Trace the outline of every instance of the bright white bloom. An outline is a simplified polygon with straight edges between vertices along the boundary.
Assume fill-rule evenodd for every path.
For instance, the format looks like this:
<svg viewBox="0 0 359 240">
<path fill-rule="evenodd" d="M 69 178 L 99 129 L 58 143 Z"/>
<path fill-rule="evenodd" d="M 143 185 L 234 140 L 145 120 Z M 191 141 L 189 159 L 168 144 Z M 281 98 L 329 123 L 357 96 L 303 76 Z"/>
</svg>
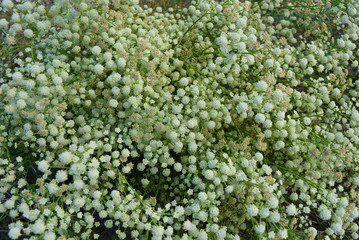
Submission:
<svg viewBox="0 0 359 240">
<path fill-rule="evenodd" d="M 266 120 L 265 115 L 261 113 L 257 113 L 255 117 L 255 121 L 258 123 L 262 123 Z"/>
<path fill-rule="evenodd" d="M 286 211 L 287 214 L 291 216 L 293 216 L 297 214 L 297 210 L 294 204 L 289 204 L 291 205 L 287 206 Z"/>
<path fill-rule="evenodd" d="M 227 37 L 223 34 L 221 34 L 221 36 L 217 38 L 217 44 L 221 47 L 225 47 L 229 44 L 228 43 Z"/>
<path fill-rule="evenodd" d="M 38 164 L 38 168 L 41 172 L 45 172 L 44 173 L 48 171 L 49 165 L 48 161 L 44 160 L 43 160 L 39 162 Z"/>
<path fill-rule="evenodd" d="M 210 208 L 210 214 L 213 218 L 214 217 L 218 216 L 219 212 L 219 209 L 215 206 L 214 206 Z"/>
<path fill-rule="evenodd" d="M 189 128 L 195 128 L 197 125 L 198 124 L 197 119 L 193 118 L 191 119 L 187 122 L 188 129 Z"/>
<path fill-rule="evenodd" d="M 287 239 L 288 237 L 288 233 L 286 229 L 282 229 L 284 230 L 279 230 L 277 234 L 279 238 L 283 239 Z"/>
<path fill-rule="evenodd" d="M 80 197 L 78 198 L 76 198 L 73 202 L 74 206 L 78 208 L 79 208 L 83 207 L 85 203 L 85 199 Z"/>
<path fill-rule="evenodd" d="M 272 196 L 267 200 L 267 204 L 269 208 L 277 208 L 279 204 L 279 200 L 274 196 Z"/>
<path fill-rule="evenodd" d="M 259 210 L 259 214 L 261 218 L 267 218 L 270 214 L 269 208 L 263 208 Z"/>
<path fill-rule="evenodd" d="M 331 217 L 331 212 L 325 205 L 321 205 L 321 207 L 319 209 L 319 215 L 322 220 L 329 220 Z"/>
<path fill-rule="evenodd" d="M 204 174 L 205 178 L 211 180 L 214 178 L 214 174 L 212 170 L 209 169 L 205 171 Z"/>
<path fill-rule="evenodd" d="M 253 102 L 255 105 L 259 105 L 262 104 L 263 98 L 260 96 L 258 95 L 254 97 Z"/>
<path fill-rule="evenodd" d="M 260 224 L 255 226 L 254 228 L 255 232 L 259 234 L 263 234 L 265 230 L 265 224 L 263 223 Z"/>
<path fill-rule="evenodd" d="M 275 223 L 279 222 L 281 218 L 280 213 L 279 213 L 276 211 L 275 211 L 271 213 L 270 216 L 270 221 Z"/>
<path fill-rule="evenodd" d="M 43 237 L 45 237 L 42 239 L 47 240 L 55 240 L 56 238 L 56 234 L 53 232 L 46 232 Z"/>
<path fill-rule="evenodd" d="M 251 204 L 247 209 L 247 213 L 251 216 L 257 216 L 257 215 L 259 211 L 256 205 Z"/>
<path fill-rule="evenodd" d="M 55 184 L 57 183 L 51 182 L 47 185 L 49 186 L 47 187 L 49 192 L 52 194 L 55 194 L 58 190 L 58 186 Z"/>
<path fill-rule="evenodd" d="M 279 100 L 281 100 L 283 97 L 283 93 L 280 89 L 276 89 L 273 93 L 273 95 L 274 99 Z"/>
<path fill-rule="evenodd" d="M 76 179 L 73 183 L 73 187 L 77 190 L 78 190 L 82 189 L 85 185 L 85 183 L 80 179 Z"/>
<path fill-rule="evenodd" d="M 208 238 L 208 236 L 206 232 L 202 229 L 202 231 L 201 229 L 198 235 L 198 240 L 207 240 Z"/>
<path fill-rule="evenodd" d="M 246 112 L 248 109 L 248 104 L 244 102 L 240 102 L 237 106 L 237 108 L 236 106 L 237 111 L 242 112 Z"/>
<path fill-rule="evenodd" d="M 113 108 L 116 108 L 118 105 L 118 101 L 114 99 L 112 99 L 109 101 L 109 105 Z"/>
<path fill-rule="evenodd" d="M 102 74 L 104 70 L 104 67 L 100 64 L 96 64 L 94 67 L 94 72 L 98 74 Z"/>
<path fill-rule="evenodd" d="M 261 80 L 262 81 L 257 82 L 256 87 L 258 91 L 266 91 L 268 87 L 268 85 L 265 81 Z"/>
<path fill-rule="evenodd" d="M 31 29 L 28 29 L 24 30 L 24 36 L 27 38 L 32 38 L 33 36 L 33 31 Z"/>
<path fill-rule="evenodd" d="M 13 2 L 10 0 L 3 0 L 1 6 L 2 4 L 2 7 L 8 10 L 11 10 L 14 6 Z"/>
<path fill-rule="evenodd" d="M 206 201 L 207 199 L 207 194 L 204 192 L 200 192 L 198 195 L 198 199 L 202 202 Z"/>
<path fill-rule="evenodd" d="M 63 182 L 67 180 L 68 178 L 67 172 L 63 170 L 59 170 L 58 172 L 57 170 L 56 176 L 56 180 L 59 182 Z"/>
<path fill-rule="evenodd" d="M 180 172 L 182 169 L 182 164 L 180 163 L 175 163 L 174 166 L 174 170 L 178 172 Z"/>
<path fill-rule="evenodd" d="M 354 177 L 353 180 L 353 184 L 357 186 L 359 186 L 359 177 Z"/>
<path fill-rule="evenodd" d="M 118 66 L 120 69 L 124 69 L 126 66 L 126 60 L 123 58 L 119 58 L 117 62 Z"/>
<path fill-rule="evenodd" d="M 71 162 L 73 158 L 73 154 L 71 152 L 67 151 L 64 152 L 59 155 L 59 161 L 64 163 L 67 164 Z"/>
<path fill-rule="evenodd" d="M 125 158 L 128 158 L 130 155 L 130 151 L 127 149 L 123 149 L 121 152 L 121 156 Z"/>
<path fill-rule="evenodd" d="M 98 46 L 94 46 L 93 48 L 92 46 L 91 52 L 95 55 L 99 56 L 101 52 L 101 48 Z"/>
<path fill-rule="evenodd" d="M 247 24 L 247 22 L 246 18 L 242 17 L 244 18 L 239 18 L 236 23 L 237 26 L 241 29 L 245 28 Z"/>
<path fill-rule="evenodd" d="M 21 235 L 21 229 L 17 227 L 13 227 L 9 230 L 8 235 L 11 239 L 18 239 Z"/>
<path fill-rule="evenodd" d="M 181 78 L 179 82 L 179 83 L 182 87 L 187 86 L 189 82 L 188 78 Z"/>
<path fill-rule="evenodd" d="M 37 234 L 41 234 L 45 231 L 46 227 L 44 223 L 41 219 L 37 219 L 39 220 L 36 220 L 35 224 L 32 225 L 31 230 L 33 233 Z"/>
</svg>

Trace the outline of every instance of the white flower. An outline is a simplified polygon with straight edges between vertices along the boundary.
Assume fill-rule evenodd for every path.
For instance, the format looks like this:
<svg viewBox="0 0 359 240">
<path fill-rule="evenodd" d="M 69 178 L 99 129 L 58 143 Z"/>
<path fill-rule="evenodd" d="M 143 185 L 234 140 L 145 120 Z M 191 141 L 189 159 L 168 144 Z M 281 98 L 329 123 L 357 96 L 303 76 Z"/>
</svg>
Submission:
<svg viewBox="0 0 359 240">
<path fill-rule="evenodd" d="M 219 209 L 215 206 L 214 206 L 210 208 L 210 214 L 213 218 L 214 217 L 218 216 L 219 212 Z"/>
<path fill-rule="evenodd" d="M 319 215 L 322 220 L 326 220 L 325 221 L 330 219 L 331 217 L 331 212 L 325 205 L 321 205 L 319 209 Z"/>
<path fill-rule="evenodd" d="M 286 211 L 287 214 L 291 216 L 293 216 L 297 214 L 297 210 L 294 204 L 289 204 L 291 205 L 287 206 Z"/>
<path fill-rule="evenodd" d="M 8 29 L 8 21 L 6 19 L 2 18 L 1 20 L 0 18 L 0 29 L 5 29 L 3 30 Z"/>
<path fill-rule="evenodd" d="M 19 99 L 16 103 L 16 106 L 20 109 L 24 109 L 26 107 L 26 103 L 23 99 Z"/>
<path fill-rule="evenodd" d="M 351 117 L 353 121 L 358 122 L 359 122 L 359 112 L 355 110 L 352 112 L 352 113 Z"/>
<path fill-rule="evenodd" d="M 221 34 L 221 36 L 216 39 L 217 43 L 220 47 L 226 47 L 228 45 L 228 41 L 227 37 L 223 34 Z"/>
<path fill-rule="evenodd" d="M 94 67 L 94 72 L 98 74 L 102 74 L 104 70 L 104 67 L 100 64 L 96 64 Z"/>
<path fill-rule="evenodd" d="M 14 6 L 13 2 L 10 0 L 3 0 L 2 2 L 2 6 L 7 10 L 11 10 Z"/>
<path fill-rule="evenodd" d="M 214 121 L 211 121 L 207 122 L 207 127 L 210 129 L 214 129 L 215 127 L 215 122 Z"/>
<path fill-rule="evenodd" d="M 83 207 L 85 203 L 85 199 L 80 197 L 76 198 L 73 202 L 73 205 L 78 208 L 79 208 Z"/>
<path fill-rule="evenodd" d="M 250 34 L 248 37 L 248 42 L 253 45 L 254 44 L 257 42 L 257 38 L 254 34 Z"/>
<path fill-rule="evenodd" d="M 234 186 L 230 185 L 225 188 L 225 192 L 229 194 L 233 192 L 233 187 Z"/>
<path fill-rule="evenodd" d="M 255 121 L 258 123 L 262 123 L 266 120 L 265 115 L 261 113 L 257 113 L 255 117 Z"/>
<path fill-rule="evenodd" d="M 43 160 L 39 162 L 38 164 L 38 168 L 41 172 L 45 172 L 44 173 L 48 171 L 49 165 L 48 161 L 44 160 Z"/>
<path fill-rule="evenodd" d="M 276 89 L 273 93 L 273 95 L 274 99 L 279 100 L 281 100 L 283 97 L 283 93 L 280 89 Z"/>
<path fill-rule="evenodd" d="M 242 112 L 246 112 L 248 109 L 248 104 L 244 102 L 240 102 L 237 106 L 236 109 L 237 111 Z"/>
<path fill-rule="evenodd" d="M 44 223 L 41 219 L 37 219 L 39 220 L 36 220 L 35 224 L 32 225 L 31 230 L 33 233 L 37 234 L 41 234 L 45 231 L 46 227 Z"/>
<path fill-rule="evenodd" d="M 56 180 L 59 182 L 63 182 L 67 180 L 68 178 L 67 172 L 63 170 L 59 170 L 58 172 L 57 170 L 56 176 Z"/>
<path fill-rule="evenodd" d="M 207 194 L 205 192 L 201 192 L 198 194 L 198 198 L 201 202 L 205 202 L 207 199 Z"/>
<path fill-rule="evenodd" d="M 21 229 L 17 227 L 13 227 L 9 230 L 8 235 L 11 239 L 18 239 L 21 235 Z"/>
<path fill-rule="evenodd" d="M 256 205 L 252 204 L 247 208 L 247 213 L 251 216 L 257 216 L 257 215 L 259 211 Z"/>
<path fill-rule="evenodd" d="M 128 158 L 130 155 L 130 151 L 129 150 L 125 148 L 125 150 L 124 148 L 121 152 L 121 156 L 124 158 Z"/>
<path fill-rule="evenodd" d="M 94 46 L 93 48 L 92 46 L 91 52 L 95 55 L 99 56 L 101 52 L 101 48 L 98 46 Z"/>
<path fill-rule="evenodd" d="M 303 119 L 303 123 L 306 125 L 310 125 L 311 121 L 311 119 L 307 117 L 304 117 Z"/>
<path fill-rule="evenodd" d="M 59 161 L 64 163 L 67 164 L 71 162 L 73 158 L 73 154 L 71 152 L 67 151 L 64 152 L 59 155 Z"/>
<path fill-rule="evenodd" d="M 123 58 L 119 58 L 117 61 L 118 66 L 120 69 L 124 69 L 126 66 L 126 60 Z"/>
<path fill-rule="evenodd" d="M 56 238 L 56 234 L 53 232 L 46 232 L 43 237 L 44 240 L 55 240 Z"/>
<path fill-rule="evenodd" d="M 28 29 L 24 30 L 24 36 L 27 38 L 32 38 L 33 36 L 33 31 L 31 29 Z"/>
<path fill-rule="evenodd" d="M 180 172 L 182 169 L 182 164 L 180 163 L 175 163 L 174 166 L 174 170 L 178 172 Z"/>
<path fill-rule="evenodd" d="M 179 83 L 182 87 L 187 86 L 189 82 L 188 78 L 181 78 L 179 82 Z"/>
<path fill-rule="evenodd" d="M 118 101 L 116 99 L 112 99 L 109 101 L 109 105 L 113 108 L 116 108 L 118 105 Z"/>
<path fill-rule="evenodd" d="M 277 208 L 279 204 L 279 203 L 278 199 L 274 196 L 272 196 L 267 200 L 267 204 L 269 208 Z"/>
<path fill-rule="evenodd" d="M 260 223 L 260 224 L 255 226 L 254 228 L 255 232 L 259 234 L 263 234 L 265 230 L 265 224 L 264 223 Z"/>
<path fill-rule="evenodd" d="M 197 125 L 198 124 L 197 119 L 193 118 L 191 119 L 187 122 L 188 129 L 189 128 L 195 128 Z"/>
<path fill-rule="evenodd" d="M 277 234 L 279 238 L 286 239 L 288 238 L 288 234 L 286 229 L 282 229 L 284 230 L 279 230 Z"/>
<path fill-rule="evenodd" d="M 241 29 L 245 28 L 247 24 L 247 22 L 246 18 L 239 18 L 236 23 L 237 26 Z"/>
<path fill-rule="evenodd" d="M 261 218 L 267 218 L 270 214 L 269 208 L 263 208 L 259 210 L 259 214 Z"/>
<path fill-rule="evenodd" d="M 208 236 L 206 232 L 204 232 L 206 231 L 202 229 L 201 231 L 200 229 L 200 231 L 197 237 L 198 237 L 198 240 L 207 240 L 208 238 Z"/>
<path fill-rule="evenodd" d="M 274 62 L 273 59 L 267 59 L 264 64 L 266 66 L 264 67 L 270 68 L 274 66 Z"/>
<path fill-rule="evenodd" d="M 97 179 L 99 176 L 99 171 L 96 169 L 91 169 L 90 171 L 89 169 L 88 176 L 91 180 L 97 180 Z"/>
<path fill-rule="evenodd" d="M 258 95 L 254 97 L 253 102 L 255 105 L 259 105 L 262 104 L 263 98 L 260 96 Z"/>
<path fill-rule="evenodd" d="M 73 187 L 77 190 L 79 190 L 83 188 L 85 184 L 81 179 L 76 179 L 73 183 Z"/>
<path fill-rule="evenodd" d="M 275 223 L 279 222 L 281 218 L 280 214 L 276 211 L 274 213 L 273 211 L 270 215 L 270 219 L 269 217 L 270 221 Z"/>
<path fill-rule="evenodd" d="M 268 87 L 268 85 L 265 81 L 261 80 L 262 81 L 257 82 L 256 87 L 258 91 L 266 91 Z"/>
<path fill-rule="evenodd" d="M 55 194 L 58 190 L 58 185 L 57 187 L 56 183 L 52 182 L 50 182 L 47 187 L 49 192 L 52 194 Z"/>
</svg>

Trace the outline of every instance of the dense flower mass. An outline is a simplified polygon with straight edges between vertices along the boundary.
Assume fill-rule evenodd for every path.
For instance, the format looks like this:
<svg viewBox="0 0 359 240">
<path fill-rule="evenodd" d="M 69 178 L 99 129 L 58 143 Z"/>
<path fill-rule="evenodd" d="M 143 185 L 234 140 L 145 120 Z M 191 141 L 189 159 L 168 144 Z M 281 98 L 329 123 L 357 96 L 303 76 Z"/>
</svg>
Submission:
<svg viewBox="0 0 359 240">
<path fill-rule="evenodd" d="M 251 1 L 228 0 L 223 2 L 196 0 L 189 7 L 181 9 L 141 6 L 138 0 L 101 0 L 97 1 L 59 0 L 49 6 L 30 0 L 3 0 L 1 4 L 0 27 L 1 48 L 0 53 L 0 203 L 1 225 L 6 228 L 11 239 L 138 239 L 359 239 L 359 101 L 359 59 L 359 1 L 339 1 L 304 0 L 300 1 L 265 0 Z"/>
</svg>

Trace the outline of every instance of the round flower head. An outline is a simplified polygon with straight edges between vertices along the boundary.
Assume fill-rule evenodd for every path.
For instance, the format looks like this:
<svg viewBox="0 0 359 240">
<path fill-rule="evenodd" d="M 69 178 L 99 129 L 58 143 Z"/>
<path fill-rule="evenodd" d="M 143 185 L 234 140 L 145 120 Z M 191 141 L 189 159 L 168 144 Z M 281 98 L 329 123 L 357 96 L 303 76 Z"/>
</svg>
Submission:
<svg viewBox="0 0 359 240">
<path fill-rule="evenodd" d="M 263 234 L 265 230 L 265 224 L 263 223 L 260 224 L 255 226 L 254 228 L 255 232 L 259 234 Z"/>
<path fill-rule="evenodd" d="M 3 8 L 7 10 L 9 10 L 13 9 L 14 5 L 12 1 L 10 0 L 3 0 L 1 5 L 2 5 Z"/>
<path fill-rule="evenodd" d="M 253 205 L 250 205 L 247 209 L 247 213 L 251 216 L 257 216 L 257 215 L 259 211 L 257 207 L 258 206 L 251 204 Z"/>
<path fill-rule="evenodd" d="M 101 52 L 101 48 L 99 46 L 96 46 L 92 47 L 91 51 L 94 55 L 99 56 Z"/>
<path fill-rule="evenodd" d="M 59 161 L 64 163 L 67 164 L 71 162 L 73 158 L 73 154 L 71 152 L 67 151 L 64 152 L 59 155 Z"/>
<path fill-rule="evenodd" d="M 258 91 L 266 91 L 268 87 L 268 85 L 265 81 L 261 80 L 262 81 L 257 82 L 256 87 Z"/>
<path fill-rule="evenodd" d="M 18 239 L 21 235 L 21 229 L 17 227 L 13 227 L 9 230 L 8 235 L 11 239 Z"/>
<path fill-rule="evenodd" d="M 290 204 L 292 205 L 287 206 L 286 211 L 287 214 L 291 216 L 293 216 L 297 214 L 297 210 L 294 204 Z"/>
<path fill-rule="evenodd" d="M 245 28 L 247 24 L 247 22 L 246 18 L 239 18 L 236 23 L 237 26 L 241 29 Z"/>
<path fill-rule="evenodd" d="M 269 208 L 277 208 L 279 204 L 279 200 L 274 196 L 272 196 L 268 199 L 267 200 L 267 204 Z"/>
<path fill-rule="evenodd" d="M 242 112 L 246 112 L 248 109 L 248 104 L 244 102 L 240 102 L 237 106 L 237 108 L 236 106 L 237 111 Z"/>
<path fill-rule="evenodd" d="M 258 113 L 257 115 L 256 113 L 255 120 L 257 123 L 263 123 L 266 119 L 264 114 L 260 113 Z"/>
</svg>

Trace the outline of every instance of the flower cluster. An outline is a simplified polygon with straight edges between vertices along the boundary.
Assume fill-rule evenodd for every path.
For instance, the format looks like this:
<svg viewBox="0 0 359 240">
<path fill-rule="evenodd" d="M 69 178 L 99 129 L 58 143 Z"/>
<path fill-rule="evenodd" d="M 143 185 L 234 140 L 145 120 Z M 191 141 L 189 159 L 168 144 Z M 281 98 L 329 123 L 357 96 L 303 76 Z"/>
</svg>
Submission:
<svg viewBox="0 0 359 240">
<path fill-rule="evenodd" d="M 332 4 L 316 0 L 313 7 L 280 0 L 247 1 L 231 0 L 224 2 L 196 0 L 187 8 L 175 10 L 140 6 L 138 0 L 58 1 L 47 7 L 35 1 L 19 1 L 3 0 L 1 4 L 0 33 L 1 44 L 0 81 L 0 209 L 11 239 L 106 239 L 110 233 L 120 239 L 308 239 L 359 238 L 359 147 L 359 87 L 358 74 L 359 4 L 353 0 Z"/>
</svg>

